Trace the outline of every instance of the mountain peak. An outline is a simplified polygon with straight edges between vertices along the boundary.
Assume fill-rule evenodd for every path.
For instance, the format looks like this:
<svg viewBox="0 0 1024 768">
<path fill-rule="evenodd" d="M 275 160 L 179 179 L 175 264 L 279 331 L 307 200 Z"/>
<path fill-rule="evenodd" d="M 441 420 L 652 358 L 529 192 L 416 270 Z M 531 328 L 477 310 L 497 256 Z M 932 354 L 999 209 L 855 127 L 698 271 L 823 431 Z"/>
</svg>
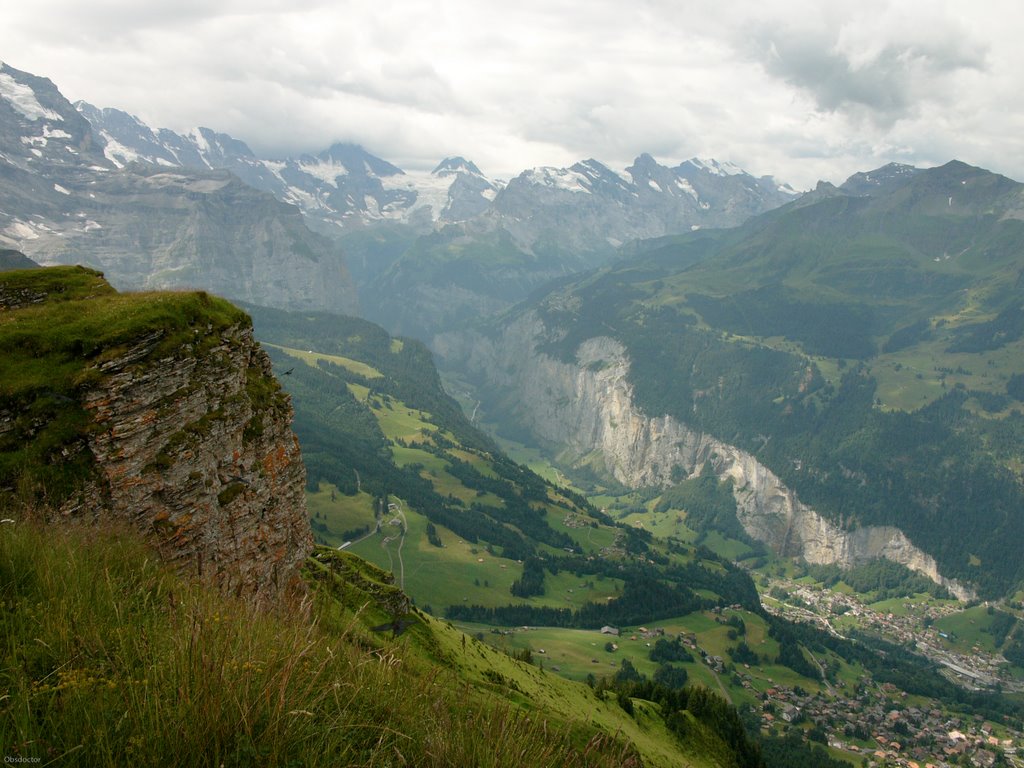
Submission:
<svg viewBox="0 0 1024 768">
<path fill-rule="evenodd" d="M 700 158 L 694 157 L 680 164 L 680 170 L 684 169 L 689 166 L 694 168 L 700 171 L 704 171 L 716 176 L 733 176 L 747 174 L 744 170 L 732 162 L 720 162 L 712 158 Z"/>
<path fill-rule="evenodd" d="M 334 144 L 323 152 L 316 156 L 319 161 L 333 165 L 343 166 L 348 173 L 360 176 L 372 175 L 382 177 L 401 175 L 405 172 L 396 166 L 367 152 L 361 145 L 350 143 L 339 142 Z"/>
<path fill-rule="evenodd" d="M 860 196 L 877 194 L 881 192 L 890 190 L 907 182 L 914 175 L 921 170 L 913 166 L 894 162 L 891 162 L 881 167 L 870 171 L 859 172 L 850 176 L 839 188 L 842 192 Z"/>
<path fill-rule="evenodd" d="M 482 173 L 474 163 L 460 156 L 452 156 L 444 159 L 435 167 L 431 173 L 436 176 L 447 176 L 460 173 L 465 173 L 483 177 Z"/>
<path fill-rule="evenodd" d="M 648 153 L 643 153 L 636 157 L 632 165 L 627 170 L 631 171 L 635 170 L 648 172 L 652 169 L 661 167 L 659 163 Z"/>
</svg>

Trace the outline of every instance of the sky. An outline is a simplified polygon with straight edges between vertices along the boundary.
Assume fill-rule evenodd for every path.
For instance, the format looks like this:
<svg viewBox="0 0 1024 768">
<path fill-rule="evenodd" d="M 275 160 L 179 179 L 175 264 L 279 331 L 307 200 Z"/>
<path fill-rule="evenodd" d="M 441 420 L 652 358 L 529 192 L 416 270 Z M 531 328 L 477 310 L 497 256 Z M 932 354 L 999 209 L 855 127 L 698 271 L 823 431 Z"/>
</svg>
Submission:
<svg viewBox="0 0 1024 768">
<path fill-rule="evenodd" d="M 516 0 L 174 0 L 49 0 L 41 5 L 3 0 L 0 57 L 7 65 L 52 79 L 67 98 L 130 111 L 152 126 L 184 131 L 200 124 L 242 139 L 260 156 L 276 158 L 320 151 L 337 141 L 353 142 L 407 170 L 430 169 L 446 156 L 463 155 L 492 177 L 508 178 L 527 168 L 595 158 L 620 171 L 644 151 L 671 166 L 695 156 L 730 161 L 757 175 L 771 175 L 802 190 L 894 161 L 926 167 L 957 159 L 1024 181 L 1024 10 L 1018 0 L 785 0 Z"/>
</svg>

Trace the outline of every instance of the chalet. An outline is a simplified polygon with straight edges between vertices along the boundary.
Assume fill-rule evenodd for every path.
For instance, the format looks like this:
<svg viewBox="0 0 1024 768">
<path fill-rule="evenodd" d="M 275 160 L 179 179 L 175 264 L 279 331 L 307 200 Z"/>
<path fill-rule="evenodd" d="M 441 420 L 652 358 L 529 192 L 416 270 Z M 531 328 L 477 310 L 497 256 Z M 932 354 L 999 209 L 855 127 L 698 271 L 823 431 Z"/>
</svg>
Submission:
<svg viewBox="0 0 1024 768">
<path fill-rule="evenodd" d="M 605 625 L 600 629 L 601 634 L 615 636 L 619 636 L 620 630 L 614 627 Z"/>
</svg>

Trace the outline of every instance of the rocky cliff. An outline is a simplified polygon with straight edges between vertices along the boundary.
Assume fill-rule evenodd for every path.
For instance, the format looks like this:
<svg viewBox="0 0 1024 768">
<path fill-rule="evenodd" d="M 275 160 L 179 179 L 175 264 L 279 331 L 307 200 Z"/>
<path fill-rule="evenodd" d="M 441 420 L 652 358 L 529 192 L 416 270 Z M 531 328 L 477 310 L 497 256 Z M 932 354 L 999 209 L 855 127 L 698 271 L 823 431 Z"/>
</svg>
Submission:
<svg viewBox="0 0 1024 768">
<path fill-rule="evenodd" d="M 170 563 L 215 582 L 226 593 L 267 600 L 292 582 L 313 545 L 304 500 L 305 472 L 291 424 L 291 403 L 272 375 L 269 359 L 254 340 L 249 318 L 221 300 L 201 294 L 157 294 L 130 296 L 115 294 L 96 273 L 59 269 L 57 273 L 86 278 L 87 285 L 54 293 L 53 270 L 3 273 L 8 289 L 0 294 L 31 299 L 0 305 L 0 356 L 15 364 L 31 352 L 44 368 L 37 379 L 0 376 L 0 494 L 10 504 L 31 501 L 55 521 L 113 521 L 140 530 Z"/>
<path fill-rule="evenodd" d="M 577 365 L 567 364 L 536 350 L 538 343 L 550 339 L 551 332 L 537 316 L 529 311 L 505 327 L 500 337 L 492 338 L 474 334 L 449 334 L 436 338 L 435 345 L 442 357 L 459 361 L 459 366 L 476 374 L 503 393 L 514 419 L 528 429 L 539 441 L 561 452 L 561 460 L 571 463 L 590 461 L 629 487 L 670 484 L 680 470 L 693 477 L 709 462 L 720 478 L 732 478 L 739 522 L 752 537 L 767 544 L 780 555 L 801 557 L 811 563 L 832 563 L 847 567 L 885 556 L 929 577 L 963 599 L 974 595 L 970 588 L 940 575 L 935 559 L 920 550 L 898 528 L 873 526 L 844 531 L 802 502 L 780 479 L 749 453 L 693 429 L 669 416 L 647 417 L 635 405 L 628 375 L 630 362 L 622 344 L 606 336 L 588 339 L 577 348 Z"/>
</svg>

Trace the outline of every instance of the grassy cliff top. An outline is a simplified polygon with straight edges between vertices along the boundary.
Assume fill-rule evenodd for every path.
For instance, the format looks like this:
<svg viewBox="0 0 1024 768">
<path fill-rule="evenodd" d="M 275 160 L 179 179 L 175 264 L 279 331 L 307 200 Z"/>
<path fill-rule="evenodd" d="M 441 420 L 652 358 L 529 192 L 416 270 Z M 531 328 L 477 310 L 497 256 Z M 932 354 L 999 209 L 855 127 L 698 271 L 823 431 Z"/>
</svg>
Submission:
<svg viewBox="0 0 1024 768">
<path fill-rule="evenodd" d="M 157 341 L 151 354 L 167 352 L 194 338 L 206 337 L 237 323 L 250 323 L 246 314 L 226 301 L 202 292 L 160 292 L 118 293 L 104 279 L 102 273 L 81 267 L 57 267 L 0 273 L 0 357 L 5 361 L 0 378 L 0 398 L 18 399 L 45 391 L 65 395 L 82 383 L 87 369 L 119 355 L 143 338 Z M 21 304 L 17 309 L 1 309 L 12 300 Z"/>
<path fill-rule="evenodd" d="M 0 272 L 0 415 L 10 422 L 0 437 L 0 496 L 19 487 L 43 489 L 51 499 L 65 499 L 94 469 L 89 451 L 70 450 L 89 429 L 91 419 L 82 404 L 79 392 L 102 377 L 102 364 L 131 354 L 134 365 L 175 354 L 188 344 L 193 354 L 218 341 L 223 330 L 239 324 L 250 325 L 249 316 L 226 301 L 201 292 L 117 293 L 100 273 L 80 266 Z"/>
</svg>

